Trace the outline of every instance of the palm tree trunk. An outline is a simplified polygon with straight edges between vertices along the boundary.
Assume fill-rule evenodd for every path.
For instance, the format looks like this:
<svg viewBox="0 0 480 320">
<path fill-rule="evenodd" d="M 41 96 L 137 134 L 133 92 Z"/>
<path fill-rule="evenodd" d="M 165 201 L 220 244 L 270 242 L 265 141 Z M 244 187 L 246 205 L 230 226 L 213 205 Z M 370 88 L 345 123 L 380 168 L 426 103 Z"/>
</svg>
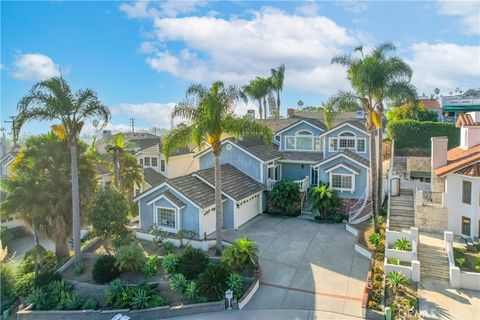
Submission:
<svg viewBox="0 0 480 320">
<path fill-rule="evenodd" d="M 220 152 L 215 153 L 215 199 L 216 221 L 216 253 L 219 257 L 222 252 L 223 243 L 222 239 L 223 217 L 223 208 L 221 196 L 221 177 L 220 156 Z"/>
<path fill-rule="evenodd" d="M 280 103 L 281 105 L 280 98 L 280 91 L 278 90 L 276 91 L 277 95 L 277 108 L 276 119 L 279 119 L 280 113 Z"/>
<path fill-rule="evenodd" d="M 377 153 L 375 148 L 376 146 L 375 132 L 375 128 L 373 124 L 370 130 L 370 168 L 372 191 L 371 197 L 372 199 L 372 206 L 374 225 L 375 232 L 379 232 L 378 215 L 378 194 L 377 190 L 378 180 L 377 176 L 378 174 L 376 157 Z"/>
<path fill-rule="evenodd" d="M 80 211 L 79 188 L 78 175 L 77 152 L 77 147 L 76 143 L 72 143 L 71 148 L 71 176 L 72 198 L 72 228 L 74 248 L 75 264 L 80 264 L 81 262 L 80 229 L 81 227 L 80 216 Z"/>
<path fill-rule="evenodd" d="M 377 187 L 377 195 L 379 203 L 378 202 L 377 211 L 377 215 L 380 214 L 382 205 L 383 205 L 382 201 L 383 195 L 383 138 L 382 125 L 380 121 L 380 126 L 378 129 L 378 146 L 377 153 L 378 173 L 377 180 L 378 178 Z"/>
<path fill-rule="evenodd" d="M 267 119 L 267 107 L 266 96 L 263 97 L 264 111 L 264 119 Z"/>
<path fill-rule="evenodd" d="M 259 118 L 262 119 L 262 112 L 263 114 L 262 109 L 262 104 L 261 99 L 258 99 L 259 107 Z"/>
<path fill-rule="evenodd" d="M 115 180 L 114 184 L 117 189 L 119 189 L 120 183 L 120 171 L 119 156 L 117 152 L 118 151 L 115 151 L 114 156 L 114 178 Z"/>
<path fill-rule="evenodd" d="M 39 266 L 38 261 L 39 263 L 39 258 L 38 247 L 40 246 L 38 234 L 36 230 L 36 226 L 32 219 L 32 230 L 34 238 L 35 245 L 36 245 L 34 269 L 35 278 L 36 278 L 38 274 Z"/>
<path fill-rule="evenodd" d="M 56 239 L 55 244 L 55 254 L 57 258 L 58 261 L 60 261 L 65 258 L 69 256 L 68 241 L 68 239 Z"/>
</svg>

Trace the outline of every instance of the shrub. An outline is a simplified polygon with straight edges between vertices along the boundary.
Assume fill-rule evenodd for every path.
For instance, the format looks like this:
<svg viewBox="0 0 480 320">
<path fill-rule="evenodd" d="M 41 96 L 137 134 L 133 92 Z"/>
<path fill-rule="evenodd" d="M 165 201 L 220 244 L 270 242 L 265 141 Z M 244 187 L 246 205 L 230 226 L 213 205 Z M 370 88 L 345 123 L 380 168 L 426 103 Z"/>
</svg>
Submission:
<svg viewBox="0 0 480 320">
<path fill-rule="evenodd" d="M 210 301 L 214 301 L 222 299 L 226 290 L 228 289 L 228 283 L 229 271 L 224 267 L 220 265 L 211 264 L 199 277 L 198 285 L 199 289 L 206 297 Z"/>
<path fill-rule="evenodd" d="M 342 223 L 345 218 L 342 214 L 338 213 L 334 213 L 332 217 L 332 221 L 335 223 Z"/>
<path fill-rule="evenodd" d="M 125 272 L 135 272 L 141 269 L 141 268 L 145 262 L 145 256 L 143 250 L 140 245 L 136 242 L 132 242 L 131 244 L 124 246 L 120 247 L 117 254 L 116 259 L 116 265 L 120 271 Z"/>
<path fill-rule="evenodd" d="M 434 122 L 429 121 L 423 122 L 412 120 L 403 120 L 399 121 L 389 121 L 386 128 L 387 135 L 391 140 L 395 140 L 395 148 L 401 149 L 404 148 L 431 148 L 431 137 L 438 136 L 447 136 L 449 148 L 455 147 L 460 139 L 460 129 L 456 128 L 454 123 Z"/>
<path fill-rule="evenodd" d="M 186 297 L 198 303 L 206 302 L 206 298 L 200 294 L 198 287 L 198 283 L 196 281 L 192 280 L 188 282 L 187 281 L 184 292 Z"/>
<path fill-rule="evenodd" d="M 36 287 L 40 287 L 48 285 L 50 282 L 63 279 L 62 278 L 62 276 L 54 270 L 46 271 L 42 271 L 38 273 L 35 279 L 34 283 Z"/>
<path fill-rule="evenodd" d="M 457 264 L 461 267 L 463 266 L 465 262 L 465 258 L 461 257 L 463 258 L 457 258 L 456 260 Z"/>
<path fill-rule="evenodd" d="M 379 310 L 379 306 L 377 302 L 373 301 L 369 301 L 368 304 L 368 308 L 370 309 Z"/>
<path fill-rule="evenodd" d="M 162 248 L 168 253 L 172 253 L 175 246 L 173 242 L 169 240 L 164 240 L 161 245 L 162 245 Z"/>
<path fill-rule="evenodd" d="M 146 290 L 144 289 L 139 289 L 134 292 L 131 303 L 132 309 L 143 309 L 147 307 L 148 305 L 148 294 Z"/>
<path fill-rule="evenodd" d="M 76 293 L 68 292 L 63 291 L 61 294 L 60 301 L 58 304 L 57 308 L 60 310 L 73 310 L 80 309 L 84 302 L 83 298 L 82 298 L 78 295 Z"/>
<path fill-rule="evenodd" d="M 195 249 L 189 246 L 183 253 L 179 261 L 179 272 L 183 274 L 188 280 L 197 278 L 199 274 L 203 272 L 209 263 L 209 258 L 203 250 L 199 249 Z"/>
<path fill-rule="evenodd" d="M 177 272 L 178 270 L 179 261 L 179 257 L 174 254 L 168 254 L 163 258 L 162 265 L 162 266 L 166 273 L 171 274 L 173 274 Z"/>
<path fill-rule="evenodd" d="M 32 304 L 33 309 L 36 310 L 43 310 L 48 309 L 47 294 L 43 288 L 35 288 L 27 297 L 27 302 L 28 304 Z"/>
<path fill-rule="evenodd" d="M 47 286 L 47 289 L 50 294 L 54 299 L 55 300 L 59 300 L 59 298 L 62 292 L 67 292 L 71 291 L 73 287 L 70 284 L 66 283 L 62 280 L 51 281 Z"/>
<path fill-rule="evenodd" d="M 35 286 L 34 281 L 35 283 L 35 276 L 34 272 L 29 272 L 31 273 L 27 273 L 20 276 L 15 283 L 13 288 L 13 292 L 18 296 L 25 297 L 29 295 L 33 290 Z"/>
<path fill-rule="evenodd" d="M 137 242 L 137 240 L 135 236 L 132 232 L 128 231 L 128 232 L 126 235 L 122 236 L 114 236 L 111 238 L 111 242 L 112 244 L 118 252 L 119 247 L 126 246 L 134 242 Z"/>
<path fill-rule="evenodd" d="M 115 279 L 109 283 L 105 291 L 104 298 L 105 296 L 105 301 L 107 305 L 112 307 L 117 305 L 118 301 L 119 301 L 123 291 L 123 285 L 120 279 Z"/>
<path fill-rule="evenodd" d="M 477 272 L 480 272 L 480 258 L 477 258 L 475 262 L 475 267 L 474 267 Z"/>
<path fill-rule="evenodd" d="M 87 310 L 96 309 L 98 306 L 98 302 L 92 298 L 89 298 L 83 303 L 82 308 L 83 310 Z"/>
<path fill-rule="evenodd" d="M 334 222 L 338 223 L 343 221 L 343 216 L 339 215 L 341 211 L 342 207 L 342 203 L 337 191 L 331 188 L 327 184 L 322 184 L 318 186 L 311 189 L 309 193 L 309 198 L 312 203 L 314 208 L 318 210 L 319 215 L 321 219 L 326 219 L 330 217 L 334 218 Z"/>
<path fill-rule="evenodd" d="M 397 239 L 393 245 L 393 248 L 397 250 L 402 250 L 406 251 L 407 250 L 411 250 L 411 245 L 409 240 L 405 238 L 399 238 L 401 239 Z"/>
<path fill-rule="evenodd" d="M 397 271 L 392 271 L 387 275 L 386 280 L 387 285 L 391 288 L 394 293 L 395 293 L 398 287 L 406 282 L 407 282 L 407 278 L 401 273 Z"/>
<path fill-rule="evenodd" d="M 377 252 L 375 256 L 376 258 L 376 260 L 380 261 L 384 260 L 384 253 L 378 252 Z"/>
<path fill-rule="evenodd" d="M 170 278 L 169 283 L 170 289 L 174 291 L 179 293 L 183 293 L 187 284 L 187 280 L 183 274 L 175 274 Z"/>
<path fill-rule="evenodd" d="M 79 275 L 83 274 L 84 270 L 84 267 L 82 265 L 78 264 L 76 264 L 73 268 L 74 274 L 78 276 Z"/>
<path fill-rule="evenodd" d="M 388 264 L 397 265 L 399 264 L 399 260 L 394 258 L 388 258 L 387 261 Z"/>
<path fill-rule="evenodd" d="M 369 239 L 368 237 L 370 244 L 371 244 L 375 247 L 376 247 L 380 244 L 381 240 L 381 234 L 379 233 L 372 233 L 371 235 L 370 233 Z"/>
<path fill-rule="evenodd" d="M 156 275 L 158 269 L 159 261 L 159 260 L 157 255 L 151 255 L 145 263 L 142 269 L 142 273 L 147 277 L 152 277 Z"/>
<path fill-rule="evenodd" d="M 35 246 L 35 247 L 26 252 L 24 257 L 20 265 L 20 273 L 24 274 L 26 273 L 33 272 L 35 267 L 35 262 L 38 258 L 37 264 L 38 262 L 38 270 L 46 271 L 50 271 L 56 269 L 57 264 L 57 260 L 55 255 L 52 251 L 48 251 L 41 246 Z"/>
<path fill-rule="evenodd" d="M 102 284 L 106 283 L 111 281 L 119 276 L 120 272 L 116 265 L 116 260 L 114 256 L 108 255 L 100 255 L 97 259 L 93 267 L 92 272 L 92 277 L 95 282 Z"/>
<path fill-rule="evenodd" d="M 239 274 L 235 273 L 231 273 L 228 278 L 228 282 L 227 283 L 229 288 L 233 291 L 234 297 L 238 299 L 242 296 L 243 292 L 244 283 L 242 278 Z"/>
<path fill-rule="evenodd" d="M 106 186 L 97 190 L 97 191 L 93 200 L 93 203 L 88 212 L 88 220 L 92 225 L 94 233 L 100 237 L 105 238 L 112 238 L 125 236 L 127 232 L 126 226 L 129 222 L 128 217 L 129 205 L 127 200 L 121 192 L 110 186 Z"/>
<path fill-rule="evenodd" d="M 0 289 L 1 293 L 0 298 L 1 308 L 0 312 L 2 312 L 10 306 L 13 301 L 16 297 L 14 293 L 15 277 L 15 272 L 14 267 L 11 262 L 0 261 Z"/>
<path fill-rule="evenodd" d="M 198 234 L 197 232 L 185 229 L 180 229 L 177 233 L 177 239 L 179 239 L 181 247 L 189 245 L 193 239 L 194 238 L 198 236 Z M 183 243 L 183 239 L 186 239 L 187 241 L 185 244 Z"/>
<path fill-rule="evenodd" d="M 241 271 L 245 269 L 249 266 L 256 264 L 258 260 L 258 245 L 254 242 L 245 237 L 236 240 L 232 246 L 228 246 L 223 252 L 221 258 L 221 263 L 229 269 Z"/>
<path fill-rule="evenodd" d="M 4 226 L 0 226 L 0 241 L 2 246 L 4 247 L 8 247 L 13 239 L 14 237 L 14 233 L 6 227 Z"/>
<path fill-rule="evenodd" d="M 284 215 L 293 216 L 298 216 L 301 212 L 300 204 L 301 202 L 299 189 L 297 184 L 295 184 L 293 180 L 284 178 L 275 184 L 271 191 L 269 195 L 269 201 L 272 208 L 268 209 L 272 213 L 279 213 Z"/>
</svg>

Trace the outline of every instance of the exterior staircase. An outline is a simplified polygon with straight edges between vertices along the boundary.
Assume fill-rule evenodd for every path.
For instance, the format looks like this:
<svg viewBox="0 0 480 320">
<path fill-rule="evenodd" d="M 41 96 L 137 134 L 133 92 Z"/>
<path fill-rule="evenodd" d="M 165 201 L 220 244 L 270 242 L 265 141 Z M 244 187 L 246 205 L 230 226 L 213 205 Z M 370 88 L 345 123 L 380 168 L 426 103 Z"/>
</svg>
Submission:
<svg viewBox="0 0 480 320">
<path fill-rule="evenodd" d="M 441 247 L 433 246 L 429 244 L 422 243 L 422 235 L 420 235 L 420 242 L 418 246 L 418 258 L 420 262 L 420 267 L 421 271 L 420 280 L 429 279 L 445 281 L 449 281 L 449 266 L 447 254 L 445 250 Z"/>
<path fill-rule="evenodd" d="M 308 197 L 305 197 L 304 201 L 302 202 L 301 215 L 298 217 L 301 218 L 311 220 L 313 220 L 315 216 L 314 210 L 313 208 L 313 204 L 309 201 Z"/>
<path fill-rule="evenodd" d="M 414 226 L 414 206 L 413 189 L 401 189 L 400 196 L 392 196 L 390 200 L 389 230 L 400 231 L 404 229 L 409 229 Z"/>
</svg>

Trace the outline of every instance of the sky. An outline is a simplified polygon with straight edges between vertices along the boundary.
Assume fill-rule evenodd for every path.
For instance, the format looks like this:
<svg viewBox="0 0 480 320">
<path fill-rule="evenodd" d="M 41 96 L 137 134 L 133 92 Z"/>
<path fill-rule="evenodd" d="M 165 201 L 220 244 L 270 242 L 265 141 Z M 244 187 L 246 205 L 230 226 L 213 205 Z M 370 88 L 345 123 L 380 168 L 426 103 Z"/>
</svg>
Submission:
<svg viewBox="0 0 480 320">
<path fill-rule="evenodd" d="M 16 104 L 36 82 L 61 74 L 74 89 L 93 88 L 103 103 L 111 108 L 112 118 L 107 127 L 114 130 L 128 130 L 129 117 L 135 118 L 137 128 L 170 127 L 169 115 L 174 105 L 184 99 L 186 88 L 193 83 L 209 84 L 217 80 L 241 87 L 257 76 L 268 76 L 271 69 L 285 62 L 286 72 L 282 101 L 281 114 L 301 100 L 307 105 L 318 106 L 338 90 L 349 88 L 344 68 L 330 63 L 332 56 L 349 53 L 361 43 L 367 50 L 385 41 L 393 42 L 398 50 L 394 53 L 410 64 L 414 71 L 412 81 L 419 93 L 430 95 L 437 87 L 444 95 L 458 87 L 464 90 L 480 87 L 480 2 L 410 1 L 199 1 L 139 1 L 135 2 L 57 1 L 1 1 L 0 94 L 2 127 L 11 128 L 4 121 L 16 114 Z M 34 134 L 49 131 L 51 123 L 35 123 L 25 126 L 24 134 Z M 254 102 L 247 105 L 239 103 L 235 112 L 242 114 L 256 106 Z M 92 123 L 85 123 L 85 134 L 93 131 Z"/>
</svg>

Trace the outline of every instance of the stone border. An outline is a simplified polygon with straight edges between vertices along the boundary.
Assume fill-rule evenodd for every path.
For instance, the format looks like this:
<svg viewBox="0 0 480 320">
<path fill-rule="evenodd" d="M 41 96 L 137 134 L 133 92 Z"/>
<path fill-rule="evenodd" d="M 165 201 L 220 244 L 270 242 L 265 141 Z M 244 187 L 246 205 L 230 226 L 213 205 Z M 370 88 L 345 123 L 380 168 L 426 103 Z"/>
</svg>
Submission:
<svg viewBox="0 0 480 320">
<path fill-rule="evenodd" d="M 260 280 L 261 279 L 257 278 L 255 280 L 249 288 L 245 293 L 238 301 L 238 308 L 242 310 L 255 294 L 257 291 L 260 285 Z"/>
<path fill-rule="evenodd" d="M 354 236 L 355 236 L 355 240 L 354 247 L 356 252 L 369 259 L 373 259 L 373 252 L 358 242 L 360 233 L 358 229 L 357 230 L 354 226 L 347 224 L 346 225 L 346 230 Z"/>
</svg>

